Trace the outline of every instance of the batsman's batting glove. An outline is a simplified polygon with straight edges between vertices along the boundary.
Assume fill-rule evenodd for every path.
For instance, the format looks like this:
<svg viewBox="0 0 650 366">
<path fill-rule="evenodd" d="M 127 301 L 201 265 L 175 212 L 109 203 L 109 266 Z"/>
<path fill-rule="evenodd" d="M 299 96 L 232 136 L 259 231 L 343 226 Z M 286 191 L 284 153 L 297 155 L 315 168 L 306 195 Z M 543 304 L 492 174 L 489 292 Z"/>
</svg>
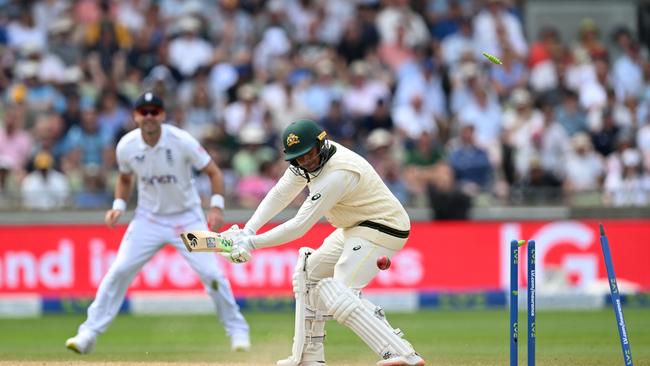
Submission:
<svg viewBox="0 0 650 366">
<path fill-rule="evenodd" d="M 244 236 L 253 236 L 256 234 L 254 230 L 250 228 L 239 228 L 238 225 L 234 224 L 228 229 L 220 233 L 221 236 L 227 239 L 232 240 L 234 241 L 237 237 Z"/>
<path fill-rule="evenodd" d="M 248 261 L 252 258 L 251 252 L 255 249 L 254 245 L 252 241 L 252 235 L 246 235 L 242 234 L 233 238 L 232 246 L 229 252 L 224 252 L 220 254 L 233 263 L 243 263 Z"/>
</svg>

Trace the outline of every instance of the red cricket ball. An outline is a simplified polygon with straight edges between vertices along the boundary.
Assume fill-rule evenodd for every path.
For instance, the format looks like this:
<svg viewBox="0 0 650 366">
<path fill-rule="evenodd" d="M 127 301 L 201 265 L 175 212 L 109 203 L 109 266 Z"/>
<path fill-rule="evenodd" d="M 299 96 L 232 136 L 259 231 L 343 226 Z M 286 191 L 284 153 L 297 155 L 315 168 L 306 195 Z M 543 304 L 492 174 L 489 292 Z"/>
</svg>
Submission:
<svg viewBox="0 0 650 366">
<path fill-rule="evenodd" d="M 378 256 L 376 263 L 377 267 L 381 270 L 387 270 L 389 267 L 390 269 L 391 263 L 390 258 L 386 256 L 380 256 L 379 258 Z"/>
</svg>

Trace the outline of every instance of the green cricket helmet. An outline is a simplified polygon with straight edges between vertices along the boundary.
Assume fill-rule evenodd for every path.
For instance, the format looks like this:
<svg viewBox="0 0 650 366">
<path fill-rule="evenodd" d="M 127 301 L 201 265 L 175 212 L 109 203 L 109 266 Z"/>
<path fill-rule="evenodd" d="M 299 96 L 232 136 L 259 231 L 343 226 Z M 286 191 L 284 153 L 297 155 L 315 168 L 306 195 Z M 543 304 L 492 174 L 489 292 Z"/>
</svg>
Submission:
<svg viewBox="0 0 650 366">
<path fill-rule="evenodd" d="M 282 135 L 283 144 L 285 156 L 285 160 L 291 163 L 293 172 L 306 178 L 309 180 L 309 174 L 316 176 L 330 156 L 330 146 L 326 137 L 327 133 L 313 120 L 306 119 L 302 119 L 291 123 L 290 125 L 286 127 Z M 296 159 L 310 152 L 314 147 L 318 147 L 318 152 L 321 157 L 320 165 L 313 171 L 308 172 L 297 163 Z"/>
</svg>

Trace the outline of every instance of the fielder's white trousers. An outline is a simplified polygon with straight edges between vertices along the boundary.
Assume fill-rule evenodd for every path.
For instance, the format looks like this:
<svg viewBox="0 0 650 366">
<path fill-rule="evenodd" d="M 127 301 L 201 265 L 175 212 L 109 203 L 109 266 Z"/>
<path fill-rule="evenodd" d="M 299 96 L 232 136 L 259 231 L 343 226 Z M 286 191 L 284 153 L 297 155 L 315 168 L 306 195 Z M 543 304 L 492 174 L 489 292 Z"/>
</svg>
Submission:
<svg viewBox="0 0 650 366">
<path fill-rule="evenodd" d="M 117 256 L 100 284 L 95 299 L 88 309 L 88 318 L 79 328 L 79 332 L 89 332 L 95 335 L 105 332 L 119 310 L 128 287 L 144 265 L 167 243 L 173 245 L 199 276 L 208 294 L 214 302 L 218 318 L 223 324 L 228 336 L 248 334 L 249 328 L 236 303 L 228 280 L 224 276 L 213 253 L 192 253 L 188 252 L 179 236 L 180 231 L 199 230 L 208 230 L 203 213 L 199 210 L 172 215 L 161 216 L 139 211 L 129 225 L 120 245 Z"/>
</svg>

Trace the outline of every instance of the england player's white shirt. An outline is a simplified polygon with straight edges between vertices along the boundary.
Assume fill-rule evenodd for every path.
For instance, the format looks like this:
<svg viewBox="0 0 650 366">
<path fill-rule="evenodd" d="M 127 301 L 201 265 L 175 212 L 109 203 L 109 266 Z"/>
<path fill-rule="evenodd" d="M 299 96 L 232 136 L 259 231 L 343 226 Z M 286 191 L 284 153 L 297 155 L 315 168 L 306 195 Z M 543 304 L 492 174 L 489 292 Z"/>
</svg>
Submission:
<svg viewBox="0 0 650 366">
<path fill-rule="evenodd" d="M 118 143 L 116 150 L 119 172 L 128 174 L 132 173 L 136 175 L 138 191 L 138 209 L 149 213 L 165 215 L 179 213 L 200 207 L 200 198 L 194 183 L 192 168 L 200 170 L 206 167 L 211 158 L 198 141 L 185 131 L 167 124 L 163 124 L 161 137 L 156 145 L 152 147 L 146 144 L 142 137 L 140 129 L 136 129 L 123 136 Z"/>
</svg>

